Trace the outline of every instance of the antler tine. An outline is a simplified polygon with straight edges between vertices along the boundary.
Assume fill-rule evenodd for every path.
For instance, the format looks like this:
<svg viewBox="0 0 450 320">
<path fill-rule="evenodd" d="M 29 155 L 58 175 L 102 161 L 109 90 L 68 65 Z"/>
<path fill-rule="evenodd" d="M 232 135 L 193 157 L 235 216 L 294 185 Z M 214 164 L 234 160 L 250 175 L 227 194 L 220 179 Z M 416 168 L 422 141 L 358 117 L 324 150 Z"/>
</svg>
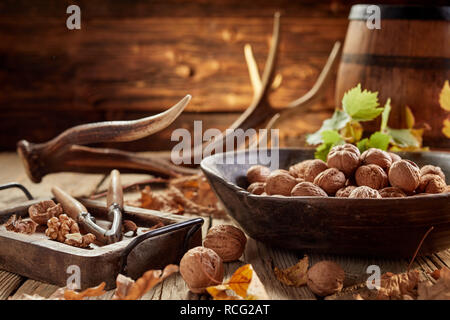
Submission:
<svg viewBox="0 0 450 320">
<path fill-rule="evenodd" d="M 277 113 L 270 119 L 265 127 L 265 129 L 262 134 L 262 135 L 257 137 L 249 146 L 249 149 L 254 149 L 261 145 L 261 142 L 265 140 L 267 141 L 269 134 L 270 130 L 274 127 L 274 125 L 280 116 L 280 113 Z"/>
<path fill-rule="evenodd" d="M 247 43 L 244 47 L 244 54 L 246 61 L 248 69 L 250 80 L 253 88 L 254 94 L 254 99 L 256 99 L 262 87 L 262 84 L 257 64 L 254 57 L 251 45 Z"/>
</svg>

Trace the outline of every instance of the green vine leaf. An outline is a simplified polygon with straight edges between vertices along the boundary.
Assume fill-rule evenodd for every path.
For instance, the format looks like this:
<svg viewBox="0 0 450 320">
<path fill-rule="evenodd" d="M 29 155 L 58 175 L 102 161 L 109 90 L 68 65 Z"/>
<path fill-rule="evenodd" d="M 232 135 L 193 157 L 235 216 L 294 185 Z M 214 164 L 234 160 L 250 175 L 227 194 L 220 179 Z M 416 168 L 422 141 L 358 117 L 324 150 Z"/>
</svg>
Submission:
<svg viewBox="0 0 450 320">
<path fill-rule="evenodd" d="M 378 99 L 378 92 L 373 92 L 366 90 L 361 91 L 361 84 L 358 84 L 356 87 L 351 89 L 344 94 L 342 101 L 342 105 L 344 110 L 353 120 L 358 121 L 369 121 L 374 119 L 381 114 L 384 108 L 376 108 L 379 106 Z"/>
</svg>

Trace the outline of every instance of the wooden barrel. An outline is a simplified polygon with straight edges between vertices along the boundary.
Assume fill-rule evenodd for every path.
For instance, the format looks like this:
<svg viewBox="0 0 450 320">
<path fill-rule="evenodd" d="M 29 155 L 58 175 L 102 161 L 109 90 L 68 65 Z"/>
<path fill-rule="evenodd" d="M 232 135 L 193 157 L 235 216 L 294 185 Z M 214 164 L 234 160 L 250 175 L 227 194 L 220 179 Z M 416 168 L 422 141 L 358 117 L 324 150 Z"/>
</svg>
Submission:
<svg viewBox="0 0 450 320">
<path fill-rule="evenodd" d="M 380 5 L 381 19 L 380 29 L 369 29 L 366 24 L 368 15 L 367 10 L 368 5 L 356 5 L 351 8 L 349 19 L 349 23 L 337 78 L 336 91 L 336 99 L 337 107 L 341 107 L 342 98 L 345 92 L 359 83 L 366 89 L 379 92 L 379 99 L 382 106 L 390 96 L 392 104 L 392 110 L 389 122 L 389 126 L 393 128 L 406 128 L 406 110 L 405 106 L 409 106 L 413 112 L 418 127 L 427 126 L 431 128 L 424 133 L 424 145 L 439 148 L 450 148 L 450 141 L 442 132 L 444 118 L 450 118 L 450 113 L 439 106 L 439 94 L 446 80 L 450 80 L 450 7 L 401 6 L 385 5 Z M 378 131 L 380 120 L 364 123 L 364 128 L 373 131 Z"/>
</svg>

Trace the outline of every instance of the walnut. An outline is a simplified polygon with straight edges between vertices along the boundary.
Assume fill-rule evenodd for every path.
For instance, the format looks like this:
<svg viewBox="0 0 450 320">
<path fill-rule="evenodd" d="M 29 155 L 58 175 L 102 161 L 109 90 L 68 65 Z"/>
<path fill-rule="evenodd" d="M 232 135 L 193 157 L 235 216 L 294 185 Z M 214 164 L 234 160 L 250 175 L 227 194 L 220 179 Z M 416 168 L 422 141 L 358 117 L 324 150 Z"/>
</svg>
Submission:
<svg viewBox="0 0 450 320">
<path fill-rule="evenodd" d="M 66 239 L 66 235 L 70 233 L 79 233 L 80 231 L 77 223 L 73 219 L 69 217 L 65 214 L 62 214 L 58 217 L 53 217 L 48 220 L 47 224 L 47 228 L 45 232 L 46 236 L 47 236 L 53 240 L 64 243 Z"/>
<path fill-rule="evenodd" d="M 298 184 L 292 189 L 291 194 L 293 196 L 303 196 L 322 197 L 326 197 L 328 196 L 326 192 L 318 186 L 310 182 L 302 182 Z"/>
<path fill-rule="evenodd" d="M 31 219 L 39 225 L 46 225 L 48 220 L 53 217 L 58 216 L 63 213 L 63 210 L 61 204 L 55 204 L 55 202 L 51 200 L 44 200 L 29 207 L 28 212 Z"/>
<path fill-rule="evenodd" d="M 137 234 L 138 228 L 136 224 L 133 221 L 129 220 L 123 220 L 122 227 L 124 235 L 125 234 L 132 233 L 132 236 L 136 236 Z"/>
<path fill-rule="evenodd" d="M 395 162 L 391 165 L 388 176 L 391 186 L 400 188 L 407 193 L 412 193 L 419 185 L 420 174 L 420 170 L 414 162 L 407 160 L 402 160 Z"/>
<path fill-rule="evenodd" d="M 216 285 L 222 283 L 224 271 L 223 261 L 216 252 L 211 249 L 202 247 L 196 247 L 186 252 L 180 262 L 180 274 L 192 292 L 197 293 L 205 293 L 208 286 Z"/>
<path fill-rule="evenodd" d="M 305 173 L 306 168 L 309 163 L 313 161 L 312 159 L 308 159 L 291 166 L 289 169 L 289 173 L 293 176 L 297 178 L 304 179 Z"/>
<path fill-rule="evenodd" d="M 445 180 L 443 180 L 441 176 L 433 174 L 425 174 L 420 177 L 418 190 L 421 192 L 426 193 L 433 194 L 446 192 L 447 186 L 445 182 Z"/>
<path fill-rule="evenodd" d="M 349 198 L 381 198 L 381 196 L 378 191 L 367 186 L 361 186 L 356 188 L 350 193 Z"/>
<path fill-rule="evenodd" d="M 420 170 L 421 177 L 422 176 L 429 174 L 432 174 L 440 176 L 445 182 L 446 178 L 444 173 L 440 167 L 431 165 L 424 165 Z"/>
<path fill-rule="evenodd" d="M 96 240 L 96 236 L 90 233 L 89 233 L 85 235 L 81 235 L 80 233 L 70 233 L 65 235 L 65 239 L 64 243 L 73 246 L 83 248 L 87 248 L 92 243 Z"/>
<path fill-rule="evenodd" d="M 402 158 L 398 155 L 392 152 L 388 152 L 389 156 L 390 155 L 392 162 L 392 163 L 402 160 Z"/>
<path fill-rule="evenodd" d="M 335 168 L 343 172 L 347 177 L 351 176 L 354 171 L 359 167 L 360 163 L 360 153 L 359 149 L 355 146 L 351 144 L 346 144 L 342 145 L 338 145 L 332 148 L 329 153 L 327 159 L 327 165 L 331 168 Z"/>
<path fill-rule="evenodd" d="M 219 225 L 211 228 L 208 232 L 203 243 L 204 247 L 214 250 L 220 257 L 224 262 L 228 262 L 238 260 L 244 252 L 247 240 L 245 234 L 239 229 L 231 225 Z"/>
<path fill-rule="evenodd" d="M 265 183 L 263 182 L 253 182 L 247 189 L 247 191 L 253 194 L 260 195 L 265 192 Z"/>
<path fill-rule="evenodd" d="M 380 190 L 379 191 L 380 194 L 382 198 L 392 198 L 401 197 L 405 197 L 407 196 L 401 189 L 394 187 L 387 187 Z"/>
<path fill-rule="evenodd" d="M 374 164 L 380 166 L 383 170 L 387 171 L 391 165 L 392 163 L 392 159 L 390 155 L 386 152 L 380 149 L 374 148 L 370 148 L 362 153 L 361 156 L 361 163 L 364 165 Z"/>
<path fill-rule="evenodd" d="M 325 191 L 329 195 L 333 195 L 340 189 L 345 186 L 346 180 L 344 173 L 335 168 L 329 168 L 316 176 L 314 183 Z"/>
<path fill-rule="evenodd" d="M 4 225 L 6 230 L 15 232 L 20 233 L 28 234 L 32 234 L 36 231 L 37 225 L 37 223 L 36 223 L 30 219 L 23 219 L 20 217 L 15 216 L 17 215 L 12 215 Z"/>
<path fill-rule="evenodd" d="M 254 183 L 255 182 L 265 182 L 270 173 L 270 169 L 267 167 L 260 165 L 254 165 L 247 170 L 247 179 L 250 184 Z"/>
<path fill-rule="evenodd" d="M 329 295 L 334 294 L 342 290 L 345 277 L 345 273 L 343 269 L 337 264 L 331 261 L 322 261 L 315 264 L 308 270 L 307 275 L 307 284 L 310 289 L 316 294 L 323 297 Z"/>
<path fill-rule="evenodd" d="M 291 191 L 297 183 L 294 177 L 287 173 L 281 170 L 276 170 L 271 173 L 268 177 L 266 181 L 265 192 L 269 195 L 278 195 L 289 196 L 291 193 Z"/>
<path fill-rule="evenodd" d="M 356 189 L 356 186 L 349 185 L 351 186 L 344 187 L 340 189 L 337 191 L 335 196 L 338 197 L 344 198 L 348 198 L 351 192 L 355 189 Z"/>
<path fill-rule="evenodd" d="M 314 159 L 316 160 L 313 160 L 307 164 L 304 173 L 304 180 L 308 182 L 313 182 L 316 176 L 320 173 L 324 171 L 328 168 L 327 164 L 323 161 L 319 159 Z"/>
<path fill-rule="evenodd" d="M 375 164 L 370 164 L 368 165 L 364 165 L 359 167 L 356 171 L 355 176 L 356 182 L 358 186 L 367 186 L 377 190 L 386 187 L 388 184 L 388 177 L 386 173 L 383 168 Z"/>
</svg>

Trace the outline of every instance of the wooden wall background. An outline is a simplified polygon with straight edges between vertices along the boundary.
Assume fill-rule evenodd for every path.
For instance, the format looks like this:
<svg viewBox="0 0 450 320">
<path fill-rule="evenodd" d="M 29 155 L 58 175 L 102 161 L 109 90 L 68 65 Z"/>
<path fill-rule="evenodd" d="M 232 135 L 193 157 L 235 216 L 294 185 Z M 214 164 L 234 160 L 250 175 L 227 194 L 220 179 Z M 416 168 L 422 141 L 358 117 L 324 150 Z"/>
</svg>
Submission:
<svg viewBox="0 0 450 320">
<path fill-rule="evenodd" d="M 335 41 L 344 41 L 347 24 L 347 17 L 350 6 L 359 1 L 218 0 L 154 0 L 108 1 L 102 0 L 67 1 L 58 0 L 1 0 L 0 5 L 0 150 L 13 149 L 20 138 L 39 143 L 48 140 L 70 126 L 95 121 L 138 118 L 163 111 L 189 92 L 194 97 L 186 112 L 169 128 L 158 135 L 118 147 L 137 150 L 161 150 L 170 147 L 170 131 L 177 127 L 191 128 L 195 119 L 204 119 L 204 127 L 226 128 L 250 102 L 253 94 L 247 72 L 243 51 L 244 43 L 251 43 L 261 71 L 267 53 L 272 26 L 272 18 L 275 11 L 282 12 L 282 32 L 278 70 L 282 77 L 281 87 L 270 96 L 273 105 L 280 107 L 307 92 L 315 81 Z M 334 107 L 334 83 L 329 87 L 326 97 L 321 103 L 282 126 L 281 132 L 284 144 L 296 144 L 303 133 L 314 130 Z M 81 7 L 81 30 L 70 31 L 66 27 L 66 7 L 75 3 Z M 430 1 L 380 1 L 384 3 L 430 3 Z M 441 5 L 447 1 L 434 1 Z"/>
</svg>

